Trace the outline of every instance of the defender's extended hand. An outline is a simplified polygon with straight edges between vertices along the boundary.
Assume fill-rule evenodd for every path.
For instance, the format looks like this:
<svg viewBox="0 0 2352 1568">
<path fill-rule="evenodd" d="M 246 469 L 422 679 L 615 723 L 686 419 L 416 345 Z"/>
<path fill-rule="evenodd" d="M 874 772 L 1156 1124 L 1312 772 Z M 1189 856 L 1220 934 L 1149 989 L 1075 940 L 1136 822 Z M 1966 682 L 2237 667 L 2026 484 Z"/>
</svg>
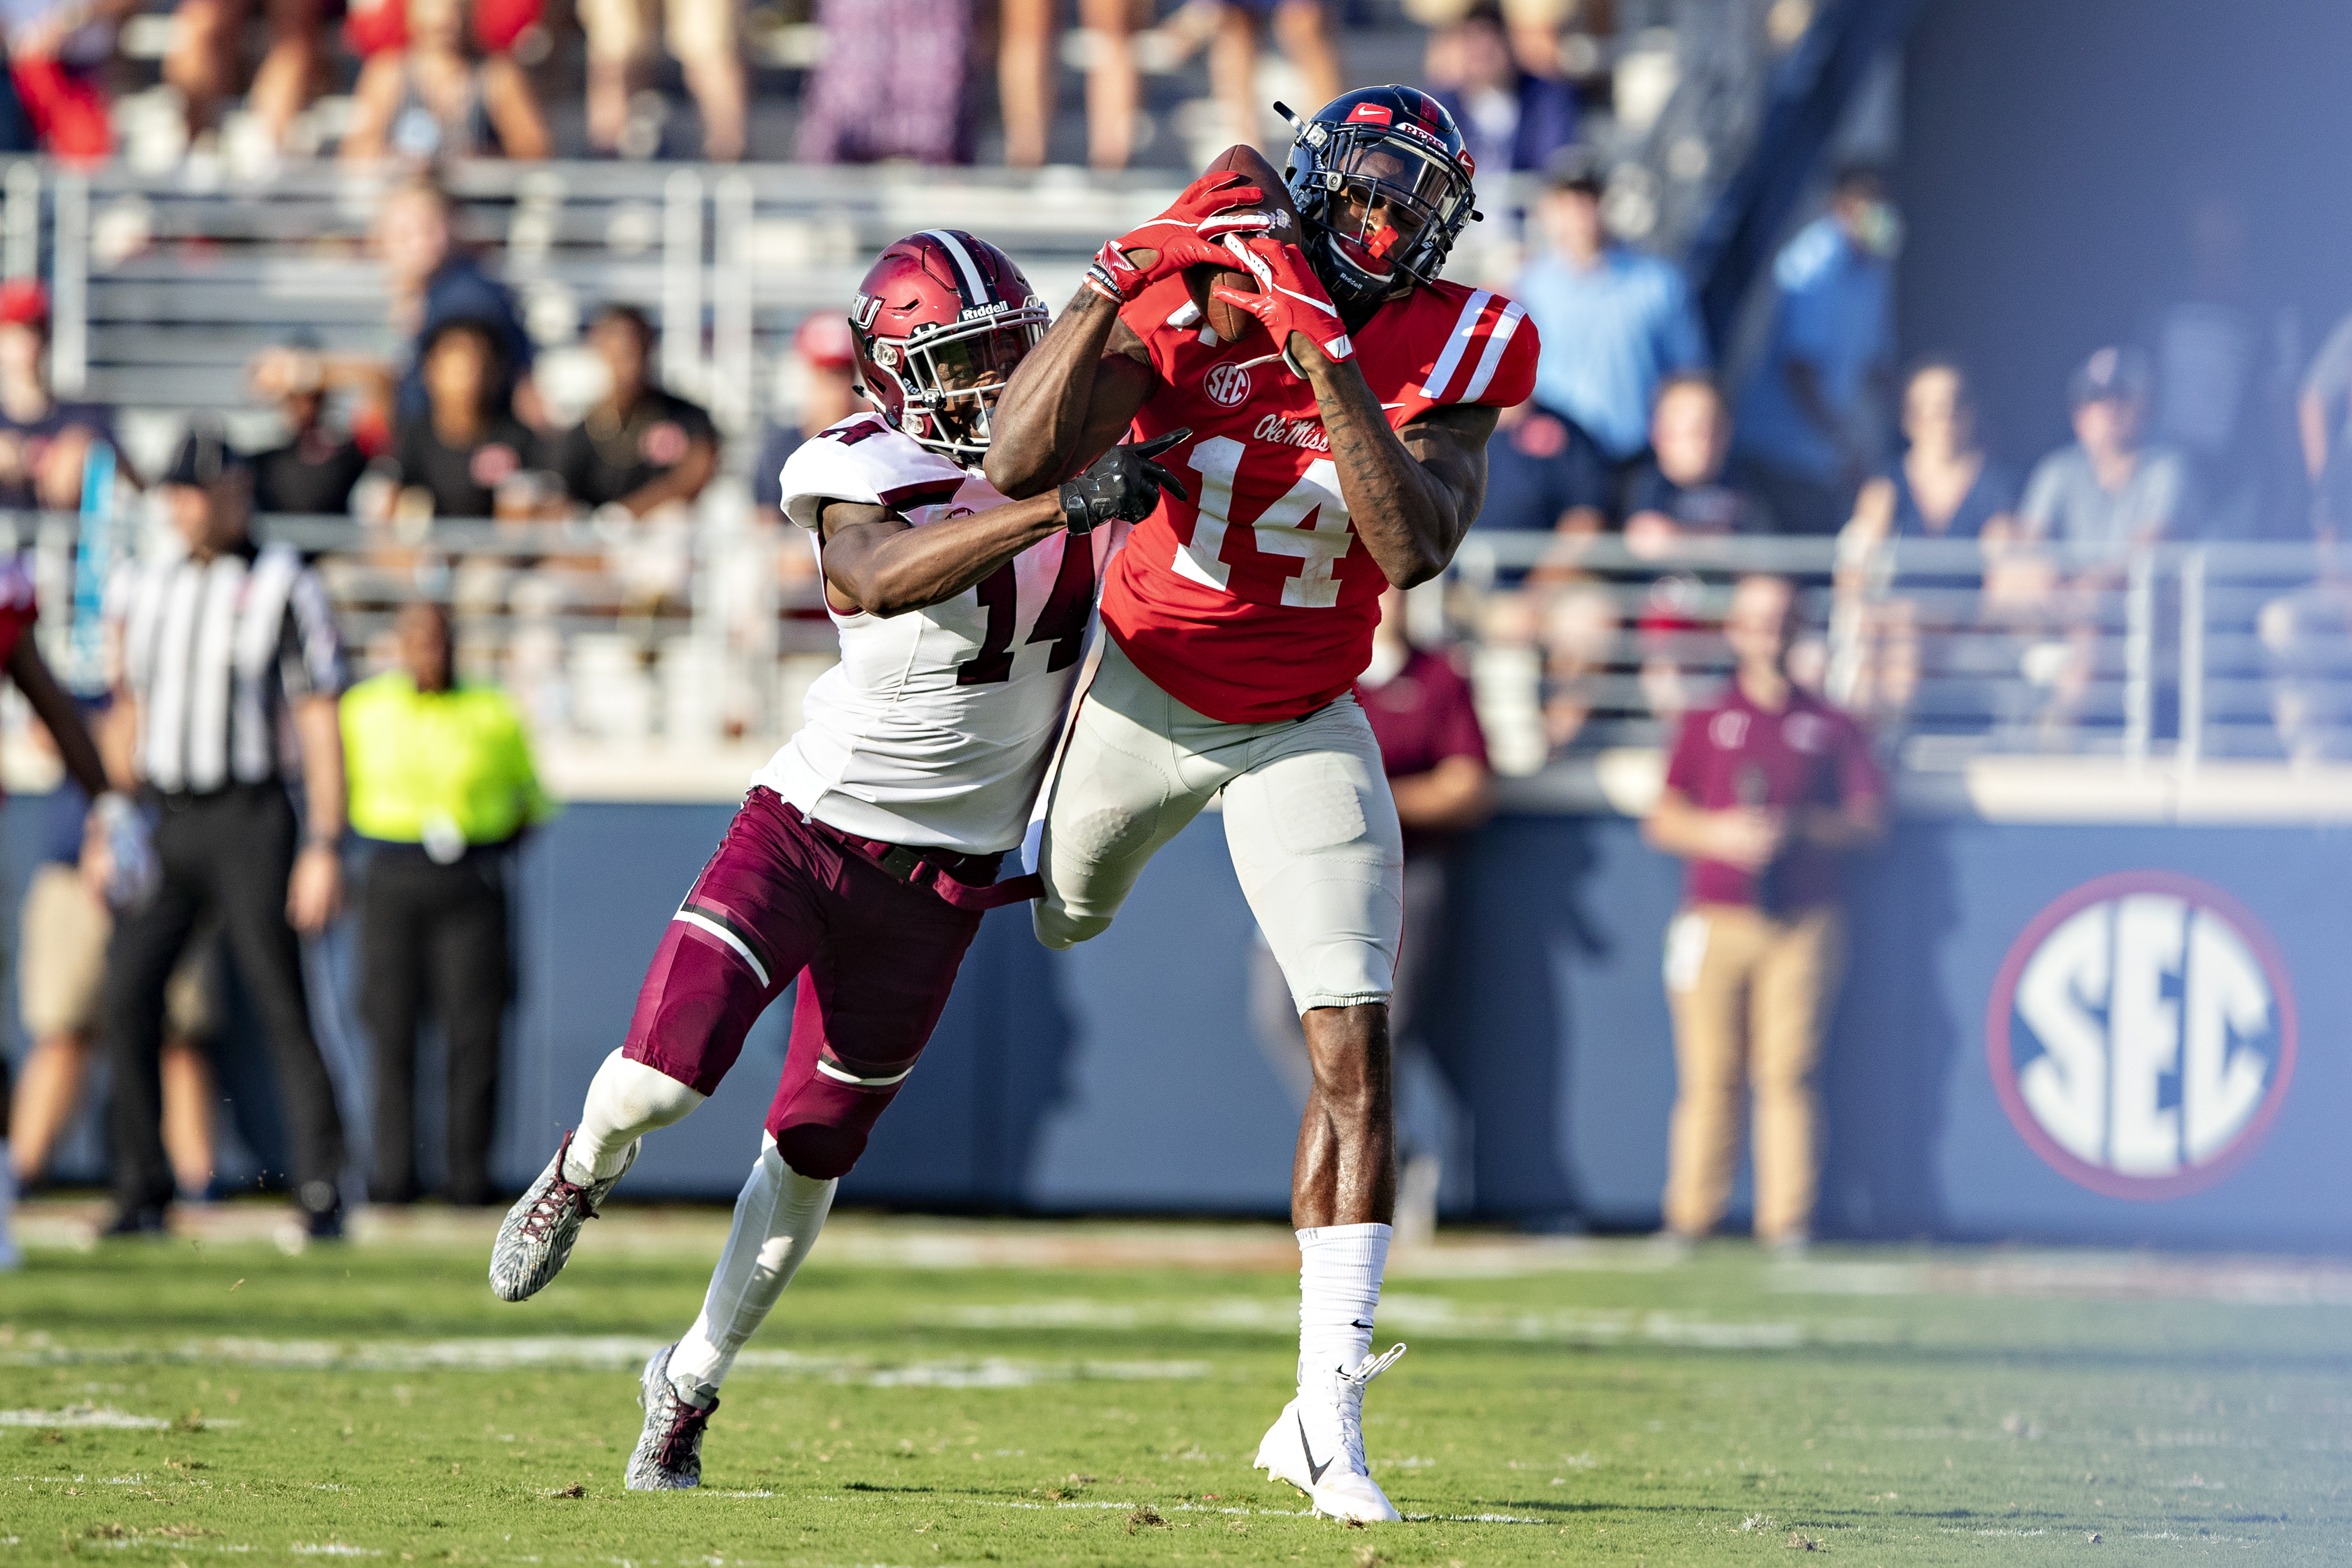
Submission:
<svg viewBox="0 0 2352 1568">
<path fill-rule="evenodd" d="M 1180 427 L 1144 443 L 1117 445 L 1073 480 L 1061 486 L 1058 492 L 1068 533 L 1085 535 L 1108 520 L 1139 521 L 1150 516 L 1159 504 L 1162 489 L 1189 500 L 1189 491 L 1166 468 L 1152 459 L 1171 447 L 1191 437 L 1190 427 Z"/>
<path fill-rule="evenodd" d="M 1265 213 L 1254 209 L 1265 193 L 1239 174 L 1228 171 L 1205 175 L 1190 185 L 1164 213 L 1104 246 L 1086 275 L 1087 287 L 1116 304 L 1126 304 L 1159 279 L 1194 265 L 1231 266 L 1230 258 L 1217 244 L 1223 235 L 1264 231 L 1269 223 Z"/>
</svg>

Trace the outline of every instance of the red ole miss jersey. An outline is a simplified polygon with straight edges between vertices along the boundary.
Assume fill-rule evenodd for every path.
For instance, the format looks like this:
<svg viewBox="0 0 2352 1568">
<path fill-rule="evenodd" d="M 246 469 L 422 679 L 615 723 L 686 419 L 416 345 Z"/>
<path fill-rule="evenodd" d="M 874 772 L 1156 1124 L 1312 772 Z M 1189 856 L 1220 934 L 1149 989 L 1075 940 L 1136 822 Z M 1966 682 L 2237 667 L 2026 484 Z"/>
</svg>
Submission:
<svg viewBox="0 0 2352 1568">
<path fill-rule="evenodd" d="M 1134 441 L 1188 426 L 1192 435 L 1159 458 L 1187 484 L 1192 501 L 1167 493 L 1112 564 L 1102 603 L 1102 621 L 1137 667 L 1179 701 L 1220 722 L 1255 722 L 1302 717 L 1342 695 L 1367 666 L 1385 574 L 1356 539 L 1311 386 L 1287 370 L 1262 331 L 1226 346 L 1205 328 L 1179 276 L 1157 283 L 1123 310 L 1122 318 L 1146 342 L 1160 384 L 1134 422 Z M 1440 281 L 1383 306 L 1353 338 L 1357 362 L 1395 429 L 1445 404 L 1515 405 L 1532 394 L 1538 335 L 1520 306 L 1487 291 Z"/>
</svg>

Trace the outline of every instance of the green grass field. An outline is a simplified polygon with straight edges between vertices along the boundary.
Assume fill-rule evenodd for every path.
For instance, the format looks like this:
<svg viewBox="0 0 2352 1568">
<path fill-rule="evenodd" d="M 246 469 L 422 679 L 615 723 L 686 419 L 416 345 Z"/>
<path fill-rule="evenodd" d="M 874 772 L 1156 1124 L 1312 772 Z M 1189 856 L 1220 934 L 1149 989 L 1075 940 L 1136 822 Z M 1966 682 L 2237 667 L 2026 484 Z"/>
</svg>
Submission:
<svg viewBox="0 0 2352 1568">
<path fill-rule="evenodd" d="M 1559 1562 L 1783 1563 L 1811 1549 L 1849 1563 L 2352 1563 L 2352 1271 L 2340 1267 L 2068 1254 L 1843 1251 L 1778 1265 L 1730 1242 L 1677 1264 L 1643 1243 L 1466 1239 L 1398 1258 L 1382 1304 L 1381 1338 L 1413 1346 L 1367 1402 L 1374 1470 L 1410 1521 L 1364 1531 L 1306 1518 L 1299 1498 L 1247 1468 L 1259 1435 L 1287 1396 L 1295 1297 L 1286 1233 L 1270 1226 L 1080 1226 L 840 1218 L 727 1387 L 698 1493 L 627 1494 L 619 1472 L 637 1431 L 635 1367 L 691 1320 L 721 1230 L 711 1213 L 625 1212 L 590 1227 L 568 1273 L 531 1304 L 499 1304 L 482 1280 L 488 1222 L 430 1215 L 295 1258 L 217 1221 L 206 1239 L 72 1250 L 63 1217 L 32 1214 L 27 1267 L 0 1284 L 0 1564 L 92 1557 L 161 1564 L 366 1555 L 389 1562 L 866 1564 L 1171 1563 L 1455 1565 Z"/>
</svg>

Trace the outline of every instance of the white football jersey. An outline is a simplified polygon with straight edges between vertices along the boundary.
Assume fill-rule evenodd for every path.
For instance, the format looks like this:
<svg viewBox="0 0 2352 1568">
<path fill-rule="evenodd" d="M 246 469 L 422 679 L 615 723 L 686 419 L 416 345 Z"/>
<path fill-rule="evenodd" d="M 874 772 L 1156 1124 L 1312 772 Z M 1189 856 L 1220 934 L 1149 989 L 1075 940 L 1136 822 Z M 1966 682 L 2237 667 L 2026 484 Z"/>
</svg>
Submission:
<svg viewBox="0 0 2352 1568">
<path fill-rule="evenodd" d="M 980 854 L 1013 849 L 1021 843 L 1089 643 L 1103 571 L 1127 525 L 1118 523 L 1076 540 L 1058 531 L 954 599 L 888 618 L 831 610 L 844 657 L 807 690 L 803 726 L 753 778 L 814 819 L 863 837 Z M 925 448 L 871 412 L 843 420 L 793 450 L 781 473 L 783 509 L 822 554 L 817 510 L 827 499 L 886 506 L 919 529 L 1007 503 L 983 477 Z"/>
</svg>

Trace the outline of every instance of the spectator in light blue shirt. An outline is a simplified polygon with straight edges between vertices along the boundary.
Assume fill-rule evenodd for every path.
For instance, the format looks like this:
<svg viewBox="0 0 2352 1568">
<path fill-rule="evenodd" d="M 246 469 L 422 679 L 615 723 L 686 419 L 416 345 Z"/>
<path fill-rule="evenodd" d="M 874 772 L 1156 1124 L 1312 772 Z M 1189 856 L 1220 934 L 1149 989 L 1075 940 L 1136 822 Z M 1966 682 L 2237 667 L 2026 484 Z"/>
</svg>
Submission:
<svg viewBox="0 0 2352 1568">
<path fill-rule="evenodd" d="M 1707 369 L 1707 348 L 1683 276 L 1669 262 L 1608 242 L 1600 214 L 1602 183 L 1598 166 L 1583 149 L 1570 149 L 1552 164 L 1552 186 L 1540 200 L 1538 216 L 1551 247 L 1529 262 L 1512 291 L 1541 334 L 1544 351 L 1538 368 L 1535 400 L 1588 434 L 1610 464 L 1623 469 L 1646 450 L 1654 395 L 1667 377 Z"/>
<path fill-rule="evenodd" d="M 1893 390 L 1892 269 L 1897 219 L 1876 171 L 1852 167 L 1838 175 L 1829 212 L 1799 232 L 1780 251 L 1773 269 L 1778 297 L 1769 349 L 1747 387 L 1738 416 L 1740 448 L 1784 529 L 1796 533 L 1831 534 L 1848 519 L 1859 484 L 1882 463 Z"/>
</svg>

